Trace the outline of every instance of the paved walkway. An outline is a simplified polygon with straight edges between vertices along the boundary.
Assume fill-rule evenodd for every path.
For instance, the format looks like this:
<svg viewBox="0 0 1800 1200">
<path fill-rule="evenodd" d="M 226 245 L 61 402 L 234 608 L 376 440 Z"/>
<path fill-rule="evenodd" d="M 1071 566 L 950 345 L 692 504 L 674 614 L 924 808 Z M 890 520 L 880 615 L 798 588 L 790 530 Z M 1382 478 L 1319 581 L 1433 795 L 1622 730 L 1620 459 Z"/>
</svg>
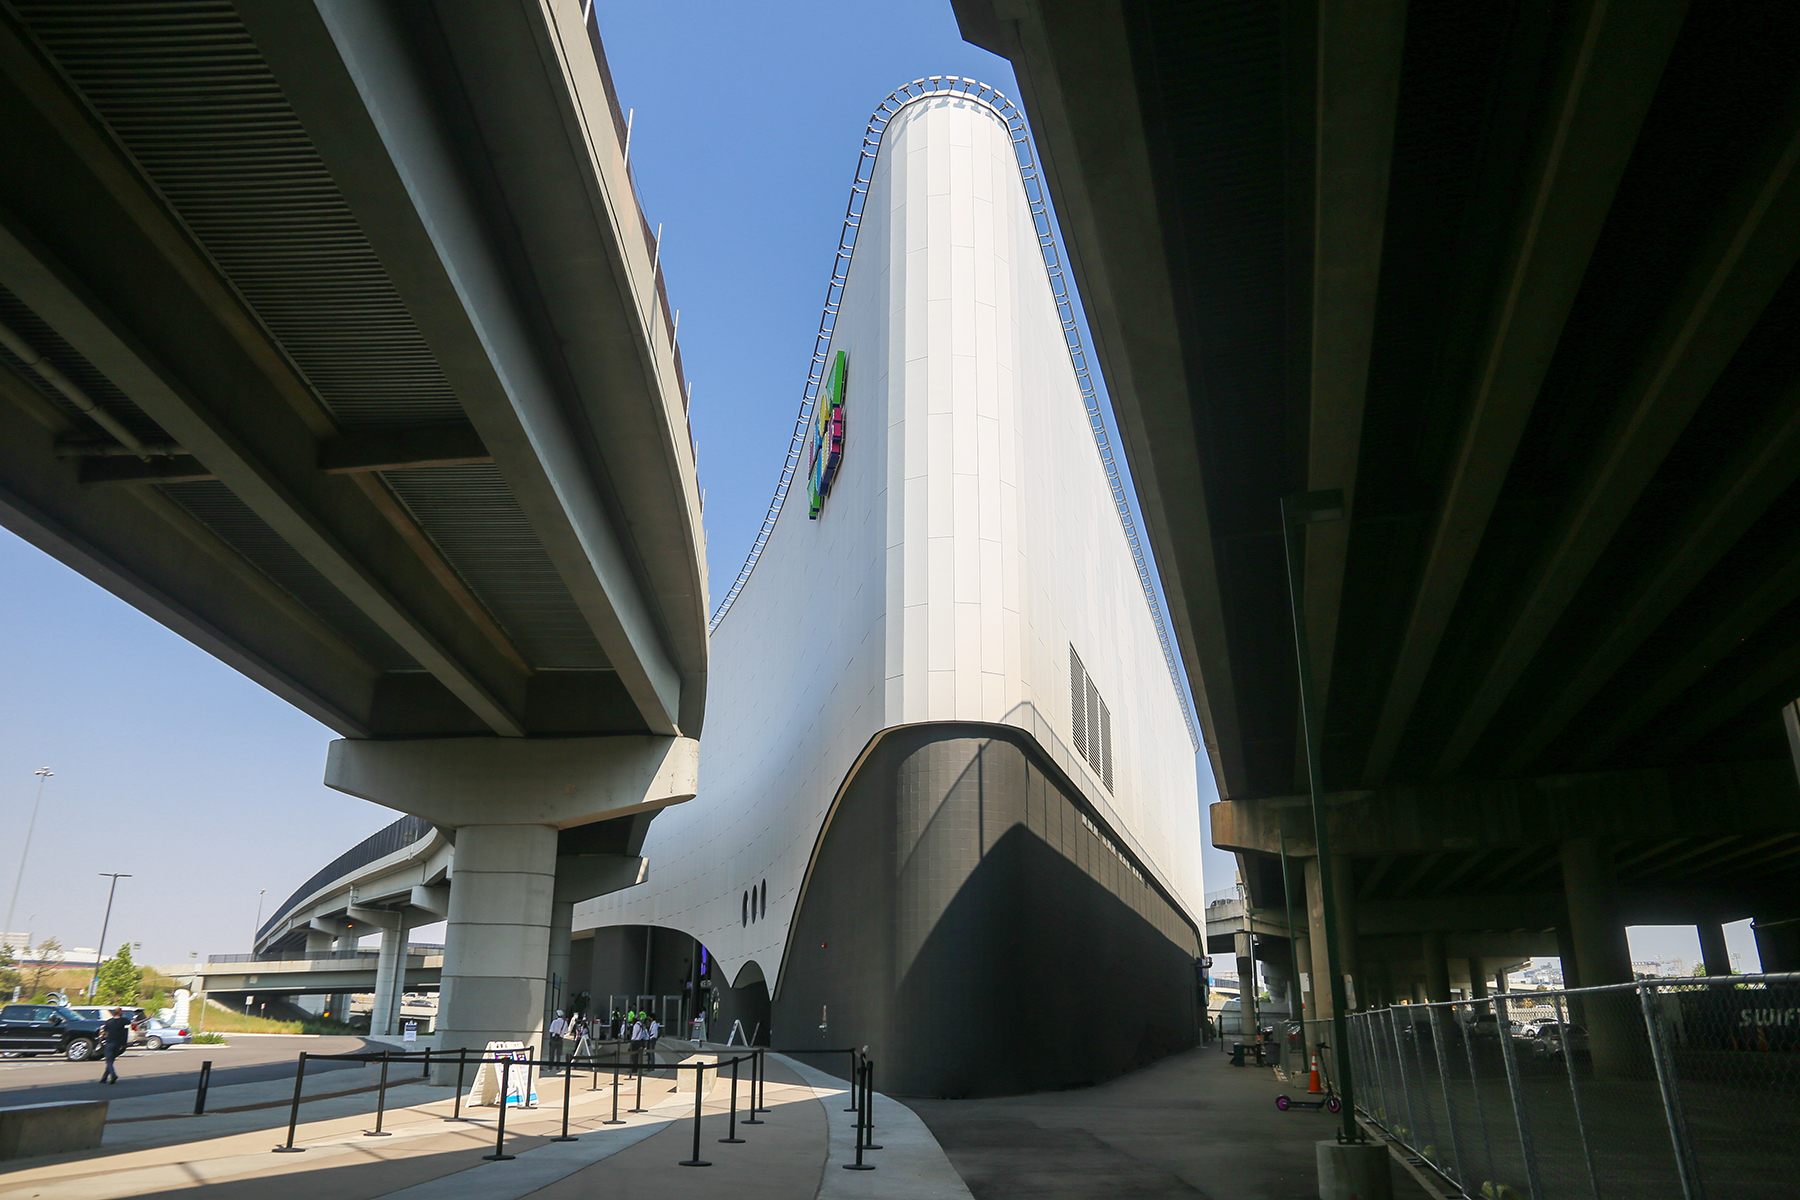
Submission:
<svg viewBox="0 0 1800 1200">
<path fill-rule="evenodd" d="M 906 1104 L 921 1116 L 977 1200 L 1102 1197 L 1117 1200 L 1317 1200 L 1314 1142 L 1333 1137 L 1339 1117 L 1308 1109 L 1280 1113 L 1273 1101 L 1278 1094 L 1300 1095 L 1306 1086 L 1288 1087 L 1267 1068 L 1232 1068 L 1216 1047 L 1191 1051 L 1091 1089 L 982 1100 L 909 1100 Z M 1430 1194 L 1396 1163 L 1393 1172 L 1396 1200 L 1429 1200 Z"/>
<path fill-rule="evenodd" d="M 486 1200 L 567 1200 L 599 1194 L 708 1198 L 829 1198 L 966 1200 L 970 1195 L 915 1115 L 884 1097 L 877 1100 L 875 1120 L 883 1149 L 870 1155 L 880 1169 L 858 1173 L 840 1169 L 852 1157 L 852 1131 L 841 1082 L 779 1056 L 771 1056 L 761 1125 L 739 1125 L 742 1144 L 723 1144 L 732 1094 L 728 1075 L 703 1096 L 701 1155 L 712 1167 L 687 1169 L 676 1164 L 692 1156 L 694 1096 L 666 1073 L 643 1078 L 643 1112 L 634 1114 L 637 1080 L 624 1077 L 618 1125 L 607 1124 L 613 1110 L 612 1087 L 580 1073 L 572 1079 L 568 1116 L 573 1142 L 555 1142 L 563 1116 L 563 1077 L 540 1080 L 538 1109 L 507 1111 L 505 1148 L 512 1161 L 485 1162 L 495 1146 L 497 1109 L 464 1109 L 466 1120 L 452 1122 L 453 1096 L 414 1077 L 391 1076 L 383 1138 L 372 1138 L 374 1092 L 326 1096 L 346 1080 L 321 1077 L 316 1099 L 304 1102 L 295 1144 L 305 1153 L 273 1155 L 270 1148 L 285 1136 L 287 1116 L 280 1085 L 258 1083 L 214 1091 L 212 1107 L 236 1108 L 199 1118 L 170 1116 L 171 1097 L 128 1098 L 114 1106 L 102 1150 L 0 1163 L 0 1199 L 106 1200 L 204 1191 L 208 1200 L 372 1199 L 451 1200 L 478 1194 Z M 748 1078 L 738 1093 L 739 1120 L 748 1117 Z"/>
</svg>

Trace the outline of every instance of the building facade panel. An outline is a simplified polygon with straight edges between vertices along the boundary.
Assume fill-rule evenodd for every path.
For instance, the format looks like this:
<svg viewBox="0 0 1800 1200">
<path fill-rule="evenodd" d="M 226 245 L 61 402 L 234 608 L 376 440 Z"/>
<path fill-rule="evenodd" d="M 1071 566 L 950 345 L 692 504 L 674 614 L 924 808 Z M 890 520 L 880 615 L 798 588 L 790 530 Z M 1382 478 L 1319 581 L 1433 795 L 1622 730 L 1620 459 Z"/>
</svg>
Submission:
<svg viewBox="0 0 1800 1200">
<path fill-rule="evenodd" d="M 796 965 L 813 947 L 795 931 L 825 917 L 800 905 L 869 912 L 869 955 L 899 955 L 883 976 L 871 966 L 852 973 L 868 986 L 900 987 L 909 976 L 892 974 L 979 893 L 992 937 L 1031 917 L 1017 898 L 1037 886 L 1020 865 L 1046 855 L 1089 880 L 1109 912 L 1129 913 L 1162 941 L 1153 974 L 1197 951 L 1188 915 L 1201 910 L 1197 787 L 1190 740 L 1100 460 L 1046 273 L 1010 130 L 991 107 L 967 96 L 932 96 L 902 106 L 883 133 L 828 354 L 848 361 L 845 447 L 836 479 L 815 518 L 806 499 L 804 463 L 755 568 L 715 632 L 700 796 L 661 815 L 647 836 L 648 882 L 577 907 L 577 930 L 657 925 L 699 938 L 730 982 L 753 976 L 770 982 L 778 1022 L 822 976 Z M 881 738 L 926 723 L 1015 729 L 1008 787 L 979 789 L 996 813 L 952 801 L 955 777 L 898 783 L 874 763 Z M 888 821 L 882 845 L 911 847 L 904 862 L 881 855 L 868 864 L 867 896 L 813 890 L 807 879 L 876 834 L 851 831 Z M 1004 850 L 1017 869 L 983 865 Z M 1105 715 L 1090 738 L 1088 712 Z"/>
</svg>

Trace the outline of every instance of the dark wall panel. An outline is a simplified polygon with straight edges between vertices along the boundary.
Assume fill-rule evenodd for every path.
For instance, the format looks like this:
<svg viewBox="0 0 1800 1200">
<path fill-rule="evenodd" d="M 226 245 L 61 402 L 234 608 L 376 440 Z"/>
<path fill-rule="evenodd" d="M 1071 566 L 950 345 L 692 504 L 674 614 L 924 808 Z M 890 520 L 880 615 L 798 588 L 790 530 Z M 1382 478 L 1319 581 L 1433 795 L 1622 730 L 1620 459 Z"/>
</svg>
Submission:
<svg viewBox="0 0 1800 1200">
<path fill-rule="evenodd" d="M 1197 1037 L 1196 935 L 1163 895 L 1118 851 L 1025 735 L 1001 727 L 932 725 L 891 732 L 863 764 L 831 820 L 801 904 L 774 1006 L 775 1047 L 868 1045 L 877 1065 L 879 1090 L 905 1095 L 974 1097 L 1094 1084 L 1193 1044 Z M 835 1058 L 818 1065 L 840 1071 Z"/>
</svg>

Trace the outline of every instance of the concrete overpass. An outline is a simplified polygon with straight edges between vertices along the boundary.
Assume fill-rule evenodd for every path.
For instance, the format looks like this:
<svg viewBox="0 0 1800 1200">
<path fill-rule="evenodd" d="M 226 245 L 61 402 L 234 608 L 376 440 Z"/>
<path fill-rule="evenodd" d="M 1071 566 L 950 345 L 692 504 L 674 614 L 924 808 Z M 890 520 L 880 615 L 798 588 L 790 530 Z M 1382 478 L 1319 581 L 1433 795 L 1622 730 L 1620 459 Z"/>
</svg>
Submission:
<svg viewBox="0 0 1800 1200">
<path fill-rule="evenodd" d="M 178 6 L 131 0 L 104 8 L 20 2 L 0 13 L 0 522 L 336 730 L 326 783 L 427 821 L 458 847 L 463 881 L 448 894 L 443 1024 L 461 1042 L 536 1036 L 555 915 L 554 880 L 603 858 L 630 879 L 629 844 L 656 809 L 692 796 L 706 683 L 706 574 L 686 389 L 654 240 L 631 183 L 623 119 L 593 22 L 576 0 L 526 5 L 325 0 L 206 0 Z M 399 922 L 408 912 L 386 895 L 365 898 Z"/>
<path fill-rule="evenodd" d="M 1342 491 L 1344 518 L 1303 526 L 1298 557 L 1321 756 L 1350 974 L 1364 1003 L 1414 991 L 1446 999 L 1456 938 L 1500 939 L 1507 953 L 1554 940 L 1571 980 L 1593 985 L 1631 979 L 1624 926 L 1647 920 L 1698 924 L 1709 970 L 1728 970 L 1719 923 L 1753 916 L 1765 970 L 1800 969 L 1800 795 L 1791 758 L 1800 655 L 1800 342 L 1792 336 L 1800 291 L 1800 9 L 1775 5 L 1436 5 L 1420 3 L 953 0 L 966 38 L 1012 59 L 1050 182 L 1200 713 L 1220 801 L 1212 810 L 1215 843 L 1236 850 L 1254 909 L 1309 912 L 1313 979 L 1323 979 L 1319 894 L 1280 501 L 1306 492 Z M 1289 895 L 1278 864 L 1282 849 L 1301 861 Z"/>
<path fill-rule="evenodd" d="M 259 929 L 253 954 L 209 957 L 207 989 L 322 994 L 373 992 L 370 1033 L 379 1036 L 399 1034 L 401 997 L 422 983 L 437 984 L 441 960 L 417 962 L 408 932 L 446 919 L 455 890 L 455 832 L 410 815 L 377 832 L 325 865 L 284 900 Z M 545 979 L 548 996 L 569 995 L 572 913 L 577 902 L 639 883 L 647 877 L 648 862 L 639 855 L 652 812 L 600 825 L 588 833 L 587 853 L 558 854 L 552 891 Z M 374 954 L 358 955 L 360 939 L 378 933 L 381 941 Z M 265 980 L 261 989 L 246 981 L 253 975 Z"/>
</svg>

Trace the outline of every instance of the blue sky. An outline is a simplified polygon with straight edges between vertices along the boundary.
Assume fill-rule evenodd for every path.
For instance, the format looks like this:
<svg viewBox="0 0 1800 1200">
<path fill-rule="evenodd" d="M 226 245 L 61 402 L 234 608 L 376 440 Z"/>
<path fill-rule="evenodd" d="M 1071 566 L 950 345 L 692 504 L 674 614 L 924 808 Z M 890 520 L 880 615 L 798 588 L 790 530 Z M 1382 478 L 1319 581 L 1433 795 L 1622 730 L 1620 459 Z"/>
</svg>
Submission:
<svg viewBox="0 0 1800 1200">
<path fill-rule="evenodd" d="M 1017 96 L 1009 63 L 961 41 L 948 0 L 893 0 L 880 6 L 836 3 L 632 5 L 600 0 L 600 22 L 621 104 L 634 110 L 631 158 L 650 224 L 663 226 L 662 260 L 680 327 L 706 510 L 713 597 L 728 588 L 763 517 L 791 434 L 868 113 L 895 87 L 923 75 L 970 75 Z M 275 904 L 324 862 L 395 815 L 320 785 L 328 730 L 8 533 L 0 536 L 0 804 L 0 896 L 10 893 L 38 766 L 53 767 L 12 927 L 90 947 L 99 934 L 108 871 L 124 871 L 108 943 L 143 942 L 141 960 L 165 963 L 248 948 L 261 888 Z M 1231 886 L 1231 858 L 1208 849 L 1207 887 Z M 1210 772 L 1200 764 L 1201 805 L 1213 800 Z"/>
</svg>

